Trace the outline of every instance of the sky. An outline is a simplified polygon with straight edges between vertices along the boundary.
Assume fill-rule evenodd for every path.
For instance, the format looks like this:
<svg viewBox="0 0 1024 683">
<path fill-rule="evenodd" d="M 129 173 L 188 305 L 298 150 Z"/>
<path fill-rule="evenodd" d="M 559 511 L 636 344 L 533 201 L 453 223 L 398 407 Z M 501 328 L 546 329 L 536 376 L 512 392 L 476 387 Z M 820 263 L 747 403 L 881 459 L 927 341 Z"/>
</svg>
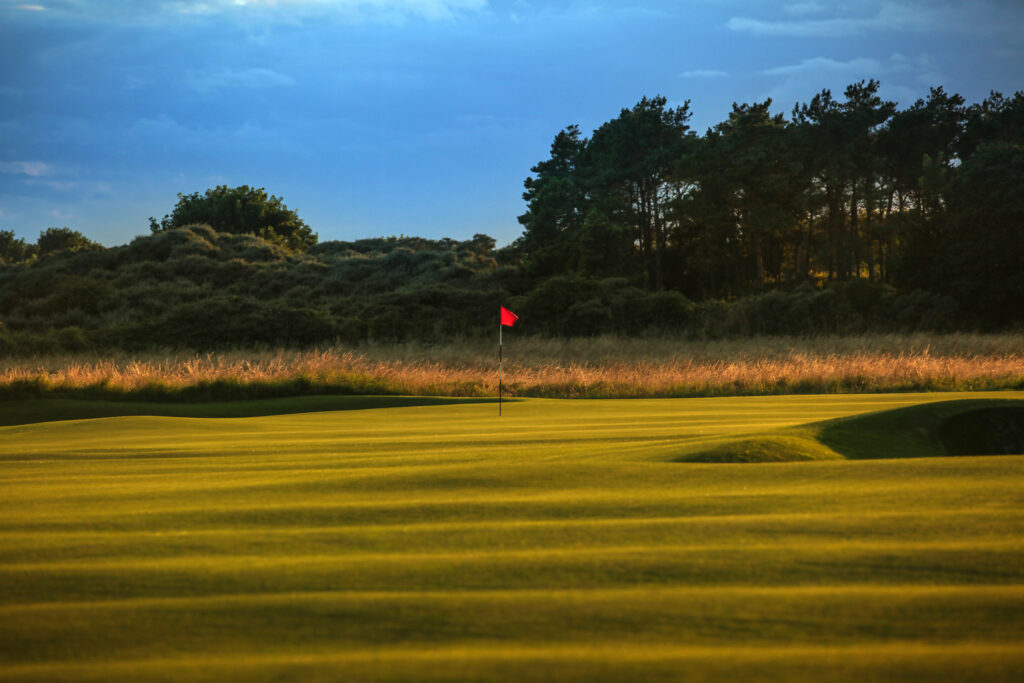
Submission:
<svg viewBox="0 0 1024 683">
<path fill-rule="evenodd" d="M 727 117 L 733 102 L 773 101 L 773 111 L 786 113 L 826 87 L 839 97 L 848 83 L 877 78 L 883 96 L 906 108 L 936 85 L 978 103 L 994 90 L 1009 94 L 1024 88 L 1024 3 L 1019 0 L 853 0 L 849 2 L 736 0 L 604 2 L 555 0 L 0 0 L 0 226 L 33 242 L 44 228 L 68 226 L 110 247 L 148 232 L 148 217 L 170 213 L 180 193 L 202 192 L 218 185 L 263 187 L 296 212 L 324 241 L 395 235 L 464 239 L 483 232 L 504 245 L 521 235 L 522 184 L 533 165 L 547 157 L 553 136 L 572 123 L 588 134 L 645 96 L 664 95 L 672 106 L 691 100 L 692 126 L 699 134 Z"/>
</svg>

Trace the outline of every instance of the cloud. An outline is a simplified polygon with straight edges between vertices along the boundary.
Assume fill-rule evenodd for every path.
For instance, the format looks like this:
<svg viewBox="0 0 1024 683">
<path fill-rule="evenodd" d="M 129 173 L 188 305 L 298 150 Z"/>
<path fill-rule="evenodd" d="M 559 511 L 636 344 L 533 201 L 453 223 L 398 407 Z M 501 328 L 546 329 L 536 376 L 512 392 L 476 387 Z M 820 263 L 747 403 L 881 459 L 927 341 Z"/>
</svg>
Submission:
<svg viewBox="0 0 1024 683">
<path fill-rule="evenodd" d="M 222 69 L 215 71 L 207 72 L 186 78 L 188 85 L 200 92 L 207 92 L 231 88 L 257 89 L 262 88 L 285 87 L 294 85 L 298 82 L 291 75 L 283 74 L 264 68 L 251 68 L 243 70 Z"/>
<path fill-rule="evenodd" d="M 937 71 L 934 58 L 927 54 L 910 57 L 894 52 L 887 61 L 861 57 L 846 61 L 841 61 L 819 56 L 802 60 L 798 63 L 776 67 L 762 71 L 763 75 L 787 78 L 801 78 L 806 80 L 809 75 L 819 79 L 845 78 L 852 81 L 867 78 L 875 78 L 884 81 L 888 79 L 910 79 L 914 85 L 923 84 L 933 86 L 943 81 L 942 74 Z"/>
<path fill-rule="evenodd" d="M 883 70 L 882 65 L 877 60 L 866 58 L 858 58 L 844 62 L 825 57 L 813 57 L 794 64 L 777 67 L 762 71 L 763 74 L 771 76 L 787 76 L 813 74 L 877 74 Z"/>
<path fill-rule="evenodd" d="M 169 8 L 178 14 L 187 15 L 204 15 L 217 14 L 220 10 L 214 5 L 203 3 L 181 2 L 170 3 Z"/>
<path fill-rule="evenodd" d="M 874 13 L 867 12 L 857 15 L 823 18 L 803 19 L 767 20 L 744 17 L 732 17 L 727 23 L 728 29 L 763 37 L 838 37 L 880 32 L 913 30 L 920 31 L 961 29 L 970 24 L 972 17 L 964 17 L 952 6 L 933 4 L 926 6 L 906 1 L 879 3 Z M 800 16 L 824 10 L 812 2 L 786 6 L 788 15 Z"/>
<path fill-rule="evenodd" d="M 783 6 L 783 11 L 792 16 L 804 16 L 810 14 L 816 14 L 825 11 L 825 7 L 813 1 L 808 2 L 804 2 L 789 4 Z"/>
<path fill-rule="evenodd" d="M 13 7 L 17 10 L 28 11 L 45 11 L 47 8 L 41 5 L 25 4 L 20 4 Z"/>
<path fill-rule="evenodd" d="M 926 94 L 928 87 L 943 83 L 942 76 L 934 69 L 934 60 L 925 53 L 912 58 L 896 52 L 887 59 L 860 57 L 845 61 L 820 56 L 804 59 L 796 63 L 765 69 L 761 73 L 775 81 L 771 88 L 758 99 L 769 97 L 779 105 L 788 106 L 795 102 L 806 102 L 823 88 L 829 88 L 837 98 L 849 84 L 867 79 L 876 79 L 882 83 L 878 94 L 884 99 L 896 101 L 903 106 L 909 105 Z"/>
<path fill-rule="evenodd" d="M 79 188 L 81 184 L 76 181 L 41 180 L 29 179 L 25 183 L 32 186 L 44 187 L 61 192 L 70 192 Z"/>
<path fill-rule="evenodd" d="M 824 20 L 794 21 L 769 21 L 740 17 L 734 17 L 727 22 L 727 26 L 731 31 L 744 32 L 763 37 L 835 37 L 858 33 L 869 29 L 871 25 L 871 20 L 832 19 Z"/>
<path fill-rule="evenodd" d="M 26 175 L 32 177 L 37 177 L 46 175 L 52 172 L 52 166 L 43 162 L 35 161 L 0 161 L 0 173 L 15 175 Z"/>
<path fill-rule="evenodd" d="M 716 78 L 728 76 L 727 72 L 719 70 L 688 70 L 679 75 L 684 78 L 700 79 L 705 78 Z"/>
<path fill-rule="evenodd" d="M 241 11 L 247 8 L 254 9 L 316 9 L 361 14 L 409 15 L 430 18 L 447 18 L 464 11 L 482 10 L 487 4 L 487 0 L 207 0 L 203 2 L 195 2 L 191 0 L 180 0 L 174 3 L 180 12 L 199 12 L 203 13 L 216 12 Z"/>
<path fill-rule="evenodd" d="M 899 53 L 894 53 L 890 59 L 890 70 L 896 74 L 911 74 L 917 82 L 932 86 L 944 82 L 944 75 L 940 73 L 932 56 L 927 54 L 922 54 L 915 57 L 909 57 Z"/>
<path fill-rule="evenodd" d="M 118 132 L 114 139 L 127 150 L 139 150 L 165 164 L 183 159 L 219 159 L 226 153 L 233 153 L 236 161 L 246 154 L 252 157 L 273 154 L 297 154 L 294 143 L 286 131 L 265 125 L 257 121 L 247 121 L 235 124 L 216 122 L 206 125 L 187 120 L 183 121 L 162 114 L 154 118 L 140 118 L 122 131 Z"/>
<path fill-rule="evenodd" d="M 103 23 L 129 24 L 177 18 L 201 18 L 205 17 L 282 19 L 287 21 L 305 17 L 326 17 L 344 20 L 403 20 L 413 18 L 432 20 L 444 20 L 487 9 L 488 0 L 152 0 L 127 3 L 102 0 L 86 3 L 79 0 L 51 0 L 45 5 L 17 5 L 16 9 L 50 10 L 54 13 L 77 18 L 85 17 Z"/>
</svg>

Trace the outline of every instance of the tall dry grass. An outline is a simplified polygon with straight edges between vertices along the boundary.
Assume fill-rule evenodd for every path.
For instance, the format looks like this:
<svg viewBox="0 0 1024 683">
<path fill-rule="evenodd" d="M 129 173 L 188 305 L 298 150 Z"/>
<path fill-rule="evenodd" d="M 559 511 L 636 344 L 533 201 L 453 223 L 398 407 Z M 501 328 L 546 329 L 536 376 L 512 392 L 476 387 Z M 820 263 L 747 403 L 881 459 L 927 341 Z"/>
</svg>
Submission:
<svg viewBox="0 0 1024 683">
<path fill-rule="evenodd" d="M 532 338 L 518 339 L 509 333 L 505 343 L 504 386 L 507 395 L 546 397 L 673 397 L 747 394 L 1024 389 L 1024 334 L 891 335 L 801 338 L 780 337 L 714 341 L 646 340 L 609 337 L 569 340 Z M 270 350 L 202 354 L 170 353 L 55 356 L 9 361 L 0 366 L 0 398 L 13 399 L 37 396 L 128 398 L 166 400 L 224 399 L 326 393 L 488 396 L 498 391 L 497 345 L 469 342 L 432 346 L 414 344 L 341 347 L 304 351 Z"/>
</svg>

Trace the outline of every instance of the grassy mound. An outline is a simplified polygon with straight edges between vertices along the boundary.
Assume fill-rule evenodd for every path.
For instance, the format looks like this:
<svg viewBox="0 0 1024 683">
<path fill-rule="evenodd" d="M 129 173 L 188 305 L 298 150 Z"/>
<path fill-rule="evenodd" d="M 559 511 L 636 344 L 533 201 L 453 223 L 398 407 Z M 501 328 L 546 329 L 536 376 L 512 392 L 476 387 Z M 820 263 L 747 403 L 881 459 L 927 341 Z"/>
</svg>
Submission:
<svg viewBox="0 0 1024 683">
<path fill-rule="evenodd" d="M 730 463 L 779 462 L 837 459 L 855 460 L 980 455 L 1024 454 L 1024 401 L 1009 399 L 966 399 L 919 405 L 836 419 L 695 447 L 674 458 L 678 462 L 726 462 Z"/>
<path fill-rule="evenodd" d="M 785 462 L 841 459 L 841 456 L 816 440 L 797 436 L 776 435 L 725 441 L 678 458 L 678 462 L 729 463 L 750 463 Z"/>
</svg>

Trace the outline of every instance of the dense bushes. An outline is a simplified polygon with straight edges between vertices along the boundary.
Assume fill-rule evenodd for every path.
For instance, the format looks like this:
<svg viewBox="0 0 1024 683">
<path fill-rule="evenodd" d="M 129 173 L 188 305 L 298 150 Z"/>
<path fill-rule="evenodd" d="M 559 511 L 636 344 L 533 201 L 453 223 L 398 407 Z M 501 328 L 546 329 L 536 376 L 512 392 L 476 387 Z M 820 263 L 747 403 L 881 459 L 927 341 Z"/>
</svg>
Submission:
<svg viewBox="0 0 1024 683">
<path fill-rule="evenodd" d="M 957 303 L 948 296 L 920 290 L 902 292 L 882 284 L 853 279 L 820 289 L 807 284 L 789 291 L 774 290 L 736 300 L 692 302 L 677 291 L 646 291 L 624 278 L 593 279 L 574 274 L 549 277 L 532 286 L 515 264 L 514 250 L 495 250 L 493 240 L 480 235 L 466 241 L 393 238 L 319 244 L 300 254 L 258 237 L 217 232 L 202 224 L 135 238 L 127 245 L 107 249 L 61 250 L 31 261 L 0 266 L 0 355 L 18 355 L 117 347 L 128 349 L 167 347 L 206 349 L 251 345 L 302 346 L 336 342 L 419 340 L 425 342 L 494 335 L 498 305 L 507 305 L 522 316 L 515 333 L 560 336 L 619 335 L 674 335 L 703 338 L 774 334 L 850 333 L 873 331 L 947 330 L 957 324 Z"/>
<path fill-rule="evenodd" d="M 847 334 L 874 331 L 944 331 L 952 329 L 956 320 L 957 303 L 949 297 L 918 290 L 904 294 L 887 285 L 858 280 L 835 283 L 821 290 L 806 284 L 792 291 L 774 290 L 729 302 L 719 301 L 691 302 L 678 292 L 668 291 L 649 293 L 629 285 L 623 279 L 589 280 L 575 276 L 559 276 L 548 280 L 521 301 L 522 329 L 560 336 L 584 336 L 612 332 L 628 335 L 643 334 L 671 334 L 699 338 L 713 338 L 766 335 L 805 335 L 827 333 Z"/>
<path fill-rule="evenodd" d="M 731 304 L 713 302 L 700 304 L 697 308 L 693 330 L 705 337 L 771 335 L 804 335 L 820 333 L 852 334 L 876 331 L 906 332 L 923 331 L 945 331 L 952 328 L 958 306 L 952 299 L 918 290 L 904 295 L 887 285 L 854 280 L 834 284 L 821 290 L 806 285 L 789 292 L 775 290 L 738 300 Z"/>
<path fill-rule="evenodd" d="M 391 239 L 328 243 L 306 253 L 297 253 L 260 237 L 217 232 L 205 225 L 194 225 L 137 238 L 127 245 L 88 253 L 61 252 L 39 260 L 0 268 L 0 353 L 13 354 L 112 346 L 131 348 L 165 346 L 201 349 L 254 344 L 302 346 L 335 341 L 433 339 L 479 334 L 493 327 L 493 310 L 510 295 L 496 283 L 501 271 L 493 256 L 493 240 L 477 236 L 467 242 Z"/>
<path fill-rule="evenodd" d="M 630 284 L 627 280 L 619 278 L 595 280 L 573 275 L 550 277 L 523 299 L 519 308 L 522 312 L 522 328 L 529 331 L 561 336 L 587 336 L 610 332 L 625 334 L 664 333 L 678 333 L 688 331 L 694 305 L 680 293 L 667 291 L 648 293 Z"/>
</svg>

